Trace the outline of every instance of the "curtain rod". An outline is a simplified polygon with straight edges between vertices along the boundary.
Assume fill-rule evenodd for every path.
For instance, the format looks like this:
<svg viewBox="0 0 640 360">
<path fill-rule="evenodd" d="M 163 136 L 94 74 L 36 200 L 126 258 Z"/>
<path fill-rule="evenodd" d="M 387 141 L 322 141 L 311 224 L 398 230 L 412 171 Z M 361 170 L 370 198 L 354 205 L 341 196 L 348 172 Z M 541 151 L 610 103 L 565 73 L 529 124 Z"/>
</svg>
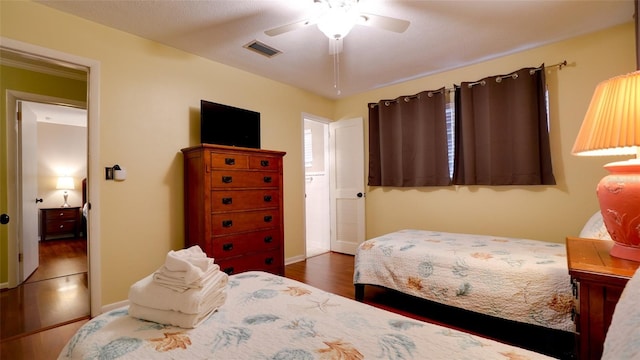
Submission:
<svg viewBox="0 0 640 360">
<path fill-rule="evenodd" d="M 563 67 L 567 66 L 567 60 L 562 61 L 562 62 L 547 66 L 543 66 L 529 70 L 530 75 L 534 74 L 538 71 L 540 71 L 544 69 L 557 67 L 561 71 Z M 427 91 L 427 96 L 431 98 L 434 94 L 443 93 L 443 92 L 448 93 L 455 91 L 457 85 L 454 85 L 454 87 L 450 88 L 443 88 L 439 90 L 431 91 Z M 500 83 L 504 79 L 511 77 L 511 78 L 516 79 L 518 76 L 516 72 L 510 74 L 496 77 L 496 82 Z M 401 97 L 405 102 L 409 102 L 412 99 L 418 98 L 421 96 L 418 94 L 412 95 Z M 480 81 L 467 84 L 469 88 L 475 85 L 486 85 L 486 80 L 480 80 Z M 385 100 L 384 103 L 388 107 L 391 103 L 397 103 L 400 98 L 392 100 Z M 371 103 L 370 106 L 372 108 L 378 105 L 377 103 Z"/>
<path fill-rule="evenodd" d="M 567 60 L 562 61 L 562 62 L 555 64 L 532 69 L 529 70 L 529 74 L 532 75 L 541 70 L 549 68 L 556 67 L 560 70 L 565 66 L 567 66 Z M 508 78 L 517 79 L 518 77 L 517 71 L 507 75 L 501 76 L 496 76 L 495 81 L 498 83 L 503 82 L 501 81 Z M 486 85 L 486 80 L 480 80 L 480 81 L 467 84 L 468 88 L 470 88 L 476 85 L 482 85 L 482 86 Z"/>
</svg>

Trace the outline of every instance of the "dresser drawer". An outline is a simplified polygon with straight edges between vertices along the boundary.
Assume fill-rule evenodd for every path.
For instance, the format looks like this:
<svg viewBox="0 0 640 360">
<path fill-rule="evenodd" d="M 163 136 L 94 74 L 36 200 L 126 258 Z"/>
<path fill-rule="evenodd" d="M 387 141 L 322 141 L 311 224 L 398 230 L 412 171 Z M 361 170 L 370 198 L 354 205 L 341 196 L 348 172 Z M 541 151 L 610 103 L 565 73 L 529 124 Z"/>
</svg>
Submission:
<svg viewBox="0 0 640 360">
<path fill-rule="evenodd" d="M 211 196 L 211 207 L 213 212 L 224 212 L 236 210 L 243 210 L 279 207 L 280 205 L 280 193 L 278 189 L 266 189 L 264 190 L 226 190 L 212 191 Z"/>
<path fill-rule="evenodd" d="M 69 220 L 75 220 L 78 215 L 78 208 L 72 208 L 70 209 L 53 209 L 55 210 L 48 209 L 42 211 L 46 211 L 46 221 Z"/>
<path fill-rule="evenodd" d="M 212 238 L 207 244 L 203 250 L 211 257 L 218 259 L 222 259 L 241 255 L 252 252 L 259 252 L 271 250 L 281 247 L 282 242 L 281 235 L 281 228 L 277 228 L 235 235 L 216 237 Z"/>
<path fill-rule="evenodd" d="M 215 261 L 220 267 L 220 269 L 228 274 L 235 274 L 247 271 L 264 271 L 273 273 L 283 275 L 283 270 L 284 257 L 281 249 L 275 249 L 270 251 L 259 253 L 255 253 L 235 258 L 223 259 L 216 259 Z"/>
<path fill-rule="evenodd" d="M 280 212 L 277 208 L 273 210 L 263 210 L 221 214 L 213 214 L 211 227 L 213 236 L 228 235 L 236 233 L 274 228 L 280 227 Z"/>
<path fill-rule="evenodd" d="M 211 172 L 211 186 L 214 188 L 235 188 L 258 187 L 266 187 L 277 188 L 280 183 L 280 175 L 275 172 L 242 171 L 222 171 L 216 170 Z"/>
<path fill-rule="evenodd" d="M 249 169 L 249 156 L 240 154 L 227 154 L 211 153 L 211 164 L 214 169 Z"/>
<path fill-rule="evenodd" d="M 254 169 L 276 171 L 280 169 L 280 159 L 278 158 L 271 157 L 251 156 L 249 159 L 249 168 Z"/>
<path fill-rule="evenodd" d="M 46 235 L 55 235 L 74 232 L 76 231 L 76 220 L 57 220 L 55 221 L 48 221 L 46 224 Z"/>
</svg>

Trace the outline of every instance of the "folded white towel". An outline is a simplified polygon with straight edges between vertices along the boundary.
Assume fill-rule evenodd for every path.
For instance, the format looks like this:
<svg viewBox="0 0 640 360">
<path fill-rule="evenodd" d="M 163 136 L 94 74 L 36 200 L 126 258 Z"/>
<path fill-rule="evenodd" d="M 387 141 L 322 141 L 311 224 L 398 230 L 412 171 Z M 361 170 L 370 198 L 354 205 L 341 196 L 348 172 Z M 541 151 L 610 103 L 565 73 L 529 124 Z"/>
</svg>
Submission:
<svg viewBox="0 0 640 360">
<path fill-rule="evenodd" d="M 228 280 L 228 275 L 218 270 L 204 285 L 201 289 L 189 289 L 183 292 L 178 292 L 157 283 L 153 280 L 153 274 L 142 279 L 131 286 L 129 292 L 129 301 L 139 305 L 159 310 L 177 311 L 187 314 L 197 314 L 212 308 L 219 302 L 219 297 L 224 293 Z"/>
<path fill-rule="evenodd" d="M 212 264 L 209 269 L 199 277 L 192 281 L 187 282 L 179 276 L 176 276 L 176 272 L 172 272 L 166 269 L 164 266 L 157 270 L 153 275 L 153 280 L 157 283 L 178 292 L 183 292 L 189 289 L 202 289 L 210 279 L 220 273 L 219 266 L 216 264 Z"/>
<path fill-rule="evenodd" d="M 192 266 L 199 269 L 203 272 L 207 271 L 210 264 L 213 263 L 213 259 L 207 258 L 207 256 L 197 244 L 186 249 L 182 249 L 177 251 L 171 250 L 167 253 L 164 266 L 171 271 L 183 271 L 187 272 L 192 270 Z"/>
<path fill-rule="evenodd" d="M 177 251 L 171 251 L 167 254 L 164 265 L 157 271 L 165 276 L 179 283 L 188 284 L 202 278 L 214 265 L 214 259 L 206 257 L 204 253 L 199 252 L 199 247 L 195 246 L 188 249 Z"/>
<path fill-rule="evenodd" d="M 150 308 L 133 303 L 130 303 L 129 308 L 129 315 L 137 318 L 154 322 L 176 326 L 184 328 L 195 328 L 216 311 L 219 307 L 223 305 L 226 300 L 226 292 L 223 293 L 219 300 L 219 304 L 214 304 L 214 307 L 205 312 L 197 314 L 185 314 L 180 312 L 174 311 L 159 310 Z"/>
</svg>

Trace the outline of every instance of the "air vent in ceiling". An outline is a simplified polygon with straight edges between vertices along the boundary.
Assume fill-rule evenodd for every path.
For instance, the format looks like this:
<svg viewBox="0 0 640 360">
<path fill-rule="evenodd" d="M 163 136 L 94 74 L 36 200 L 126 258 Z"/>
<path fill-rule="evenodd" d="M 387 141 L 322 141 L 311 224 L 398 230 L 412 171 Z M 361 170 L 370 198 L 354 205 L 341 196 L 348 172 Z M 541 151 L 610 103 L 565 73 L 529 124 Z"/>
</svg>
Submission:
<svg viewBox="0 0 640 360">
<path fill-rule="evenodd" d="M 246 48 L 256 52 L 260 54 L 270 58 L 277 55 L 281 53 L 281 51 L 276 49 L 256 40 L 255 40 L 243 46 Z"/>
</svg>

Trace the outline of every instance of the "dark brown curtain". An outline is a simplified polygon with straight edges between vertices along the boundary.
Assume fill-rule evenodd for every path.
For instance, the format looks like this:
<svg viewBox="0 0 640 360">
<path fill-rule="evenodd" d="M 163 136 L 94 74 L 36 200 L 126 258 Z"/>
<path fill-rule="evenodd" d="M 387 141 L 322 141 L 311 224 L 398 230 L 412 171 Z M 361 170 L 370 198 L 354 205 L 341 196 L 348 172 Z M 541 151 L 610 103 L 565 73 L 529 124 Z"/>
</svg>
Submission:
<svg viewBox="0 0 640 360">
<path fill-rule="evenodd" d="M 456 133 L 453 183 L 461 185 L 555 185 L 555 179 L 552 172 L 546 105 L 544 66 L 540 68 L 525 68 L 508 75 L 489 77 L 476 82 L 463 82 L 456 90 L 456 116 L 455 129 Z"/>
<path fill-rule="evenodd" d="M 425 91 L 416 95 L 400 97 L 394 100 L 383 100 L 377 103 L 369 104 L 369 170 L 368 185 L 373 186 L 387 186 L 406 187 L 450 185 L 447 147 L 446 116 L 445 110 L 446 100 L 445 88 L 433 91 Z"/>
</svg>

